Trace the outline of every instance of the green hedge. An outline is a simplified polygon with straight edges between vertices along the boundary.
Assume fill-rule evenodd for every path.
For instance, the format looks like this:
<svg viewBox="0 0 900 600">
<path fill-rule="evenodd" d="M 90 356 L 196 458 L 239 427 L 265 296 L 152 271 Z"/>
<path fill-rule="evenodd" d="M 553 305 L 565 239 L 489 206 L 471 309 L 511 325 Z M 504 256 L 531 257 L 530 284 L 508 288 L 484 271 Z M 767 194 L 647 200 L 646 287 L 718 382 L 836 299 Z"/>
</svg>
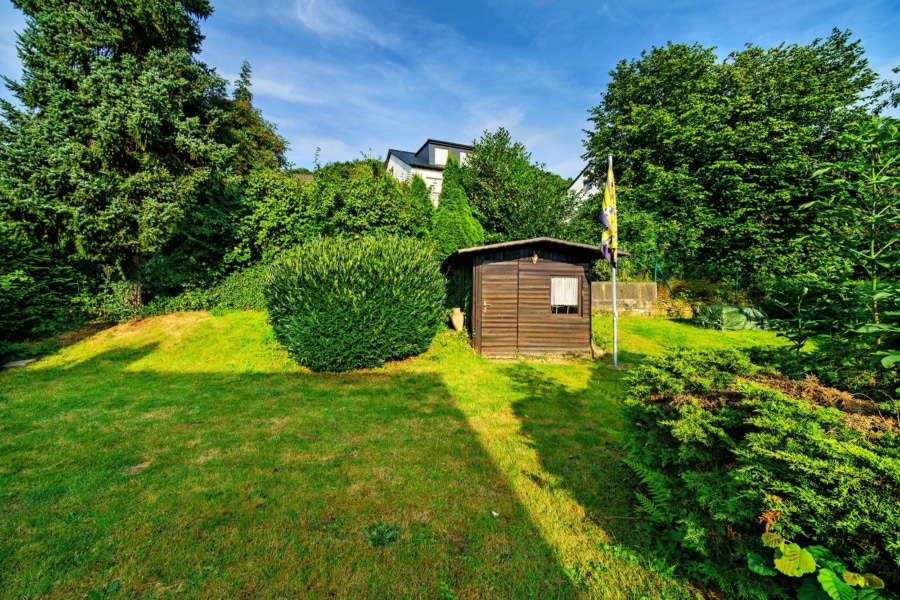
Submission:
<svg viewBox="0 0 900 600">
<path fill-rule="evenodd" d="M 297 362 L 315 371 L 343 371 L 378 366 L 389 360 L 417 354 L 427 349 L 442 320 L 445 284 L 433 251 L 422 241 L 393 237 L 365 237 L 351 240 L 324 239 L 299 247 L 286 255 L 270 269 L 264 291 L 270 319 L 277 339 Z"/>
<path fill-rule="evenodd" d="M 772 532 L 805 546 L 816 544 L 832 550 L 857 572 L 878 574 L 894 590 L 900 589 L 900 437 L 900 423 L 893 416 L 881 417 L 875 404 L 820 386 L 815 381 L 797 382 L 778 377 L 762 377 L 746 357 L 737 352 L 683 350 L 644 362 L 631 376 L 632 385 L 625 411 L 629 427 L 624 436 L 628 463 L 640 480 L 636 503 L 647 517 L 655 539 L 672 541 L 670 557 L 693 579 L 720 587 L 728 597 L 760 598 L 793 597 L 802 580 L 781 575 L 766 578 L 748 571 L 748 555 L 754 552 L 771 560 L 772 551 L 762 546 L 760 537 L 767 523 Z"/>
<path fill-rule="evenodd" d="M 208 310 L 217 311 L 240 310 L 265 310 L 265 299 L 263 293 L 263 288 L 268 268 L 266 264 L 259 263 L 253 266 L 232 273 L 208 289 L 199 288 L 186 290 L 177 296 L 156 298 L 145 307 L 142 314 L 147 315 L 167 314 L 182 311 Z"/>
</svg>

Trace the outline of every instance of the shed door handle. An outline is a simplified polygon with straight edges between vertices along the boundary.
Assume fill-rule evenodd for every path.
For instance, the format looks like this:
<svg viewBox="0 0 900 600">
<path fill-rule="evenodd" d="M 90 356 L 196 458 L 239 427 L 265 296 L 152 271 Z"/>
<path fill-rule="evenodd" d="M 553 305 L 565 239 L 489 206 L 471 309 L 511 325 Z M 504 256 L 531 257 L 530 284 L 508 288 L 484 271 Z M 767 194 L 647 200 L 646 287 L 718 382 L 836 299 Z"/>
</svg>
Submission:
<svg viewBox="0 0 900 600">
<path fill-rule="evenodd" d="M 490 303 L 484 302 L 484 309 L 485 311 L 492 306 L 491 305 Z"/>
</svg>

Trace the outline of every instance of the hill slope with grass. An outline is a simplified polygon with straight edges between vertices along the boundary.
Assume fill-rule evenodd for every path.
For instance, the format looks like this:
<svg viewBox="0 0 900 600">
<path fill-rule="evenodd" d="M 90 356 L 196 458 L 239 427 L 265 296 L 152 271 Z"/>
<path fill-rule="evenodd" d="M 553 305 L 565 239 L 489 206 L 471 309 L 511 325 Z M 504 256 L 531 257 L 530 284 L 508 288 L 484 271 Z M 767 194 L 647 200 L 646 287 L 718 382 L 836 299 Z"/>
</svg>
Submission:
<svg viewBox="0 0 900 600">
<path fill-rule="evenodd" d="M 590 360 L 489 361 L 473 354 L 460 337 L 441 333 L 425 355 L 375 370 L 336 375 L 312 374 L 294 365 L 276 343 L 262 313 L 238 312 L 217 316 L 192 312 L 149 319 L 100 331 L 25 368 L 0 372 L 0 598 L 97 596 L 116 590 L 117 597 L 562 598 L 681 597 L 688 592 L 666 572 L 667 566 L 647 558 L 644 539 L 633 533 L 628 471 L 621 466 L 614 434 L 619 425 L 624 373 Z M 681 323 L 651 319 L 621 319 L 623 361 L 633 363 L 671 343 L 749 345 L 775 338 L 766 332 L 706 332 Z"/>
</svg>

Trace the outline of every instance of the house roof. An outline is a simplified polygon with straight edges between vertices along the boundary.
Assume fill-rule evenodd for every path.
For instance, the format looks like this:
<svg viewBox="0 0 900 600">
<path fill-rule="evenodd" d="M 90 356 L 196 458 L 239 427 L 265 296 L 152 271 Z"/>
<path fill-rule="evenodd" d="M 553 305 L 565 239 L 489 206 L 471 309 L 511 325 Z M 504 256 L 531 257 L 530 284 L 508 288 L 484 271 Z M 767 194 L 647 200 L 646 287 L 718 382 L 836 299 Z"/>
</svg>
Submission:
<svg viewBox="0 0 900 600">
<path fill-rule="evenodd" d="M 417 150 L 416 154 L 420 153 L 424 149 L 430 144 L 449 147 L 461 150 L 471 151 L 473 148 L 472 146 L 457 143 L 442 141 L 433 139 L 429 139 Z"/>
<path fill-rule="evenodd" d="M 579 179 L 588 169 L 590 165 L 585 165 L 579 172 L 575 177 L 573 180 L 573 183 Z"/>
<path fill-rule="evenodd" d="M 444 264 L 449 264 L 463 258 L 467 258 L 485 252 L 518 248 L 528 246 L 534 246 L 543 249 L 571 252 L 585 255 L 592 259 L 603 257 L 600 247 L 591 245 L 567 241 L 554 238 L 541 237 L 525 240 L 521 240 L 462 249 L 459 250 L 445 259 Z M 619 250 L 618 254 L 625 257 L 630 256 L 628 252 Z"/>
<path fill-rule="evenodd" d="M 411 167 L 440 171 L 444 171 L 444 165 L 440 165 L 429 163 L 427 156 L 423 158 L 419 156 L 428 145 L 432 145 L 446 147 L 464 151 L 472 151 L 472 146 L 450 142 L 428 139 L 416 152 L 412 152 L 394 149 L 389 149 L 387 157 L 385 160 L 385 167 L 388 164 L 392 155 L 405 163 Z"/>
<path fill-rule="evenodd" d="M 393 149 L 389 149 L 388 155 L 385 164 L 387 164 L 390 160 L 391 154 L 411 167 L 442 171 L 445 167 L 442 165 L 436 165 L 428 163 L 427 159 L 424 160 L 411 152 Z"/>
</svg>

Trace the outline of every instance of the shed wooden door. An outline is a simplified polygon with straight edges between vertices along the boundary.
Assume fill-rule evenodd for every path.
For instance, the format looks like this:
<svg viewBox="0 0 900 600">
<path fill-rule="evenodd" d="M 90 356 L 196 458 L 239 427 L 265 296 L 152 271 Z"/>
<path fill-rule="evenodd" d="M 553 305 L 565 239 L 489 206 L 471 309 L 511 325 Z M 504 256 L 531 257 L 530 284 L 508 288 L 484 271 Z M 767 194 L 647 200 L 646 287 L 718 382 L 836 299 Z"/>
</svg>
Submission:
<svg viewBox="0 0 900 600">
<path fill-rule="evenodd" d="M 518 319 L 518 260 L 498 261 L 486 260 L 481 263 L 480 276 L 481 306 L 472 308 L 480 311 L 480 330 L 478 334 L 481 355 L 497 357 L 513 356 L 517 353 Z"/>
</svg>

